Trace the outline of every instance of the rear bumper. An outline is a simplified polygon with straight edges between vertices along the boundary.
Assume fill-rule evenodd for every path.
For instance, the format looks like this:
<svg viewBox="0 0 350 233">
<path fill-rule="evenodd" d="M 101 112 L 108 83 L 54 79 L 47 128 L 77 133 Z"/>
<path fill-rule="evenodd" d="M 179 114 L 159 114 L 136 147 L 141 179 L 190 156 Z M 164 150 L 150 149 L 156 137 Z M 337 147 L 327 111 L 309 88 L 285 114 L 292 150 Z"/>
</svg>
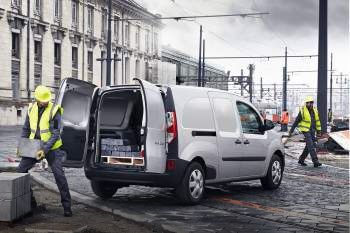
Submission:
<svg viewBox="0 0 350 233">
<path fill-rule="evenodd" d="M 188 161 L 177 159 L 176 162 L 176 166 L 175 170 L 165 172 L 161 174 L 155 173 L 150 173 L 142 171 L 129 171 L 125 169 L 121 169 L 117 168 L 102 166 L 97 164 L 95 165 L 85 166 L 85 174 L 88 179 L 96 181 L 109 181 L 122 184 L 120 185 L 143 185 L 163 187 L 177 187 L 183 177 L 186 168 L 189 163 Z"/>
</svg>

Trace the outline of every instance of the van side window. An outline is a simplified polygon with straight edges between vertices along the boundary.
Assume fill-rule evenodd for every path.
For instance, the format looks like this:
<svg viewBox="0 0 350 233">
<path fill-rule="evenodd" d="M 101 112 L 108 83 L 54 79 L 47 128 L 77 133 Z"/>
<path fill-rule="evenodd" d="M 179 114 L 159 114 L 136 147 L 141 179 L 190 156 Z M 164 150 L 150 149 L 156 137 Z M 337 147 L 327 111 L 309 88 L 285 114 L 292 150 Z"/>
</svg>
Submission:
<svg viewBox="0 0 350 233">
<path fill-rule="evenodd" d="M 261 130 L 262 123 L 258 114 L 255 110 L 248 105 L 241 102 L 237 102 L 237 107 L 240 117 L 241 124 L 243 132 L 243 133 L 252 134 L 261 134 L 260 128 Z"/>
<path fill-rule="evenodd" d="M 222 98 L 213 98 L 214 110 L 219 130 L 223 132 L 234 132 L 237 130 L 236 123 L 234 115 L 233 105 L 230 99 Z"/>
</svg>

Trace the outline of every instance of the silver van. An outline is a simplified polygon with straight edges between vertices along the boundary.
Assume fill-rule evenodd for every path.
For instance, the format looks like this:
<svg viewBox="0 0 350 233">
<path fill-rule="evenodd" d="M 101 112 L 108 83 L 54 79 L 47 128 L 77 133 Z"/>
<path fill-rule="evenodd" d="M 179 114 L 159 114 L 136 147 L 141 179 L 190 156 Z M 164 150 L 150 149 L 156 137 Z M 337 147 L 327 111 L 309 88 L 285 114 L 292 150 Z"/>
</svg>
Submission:
<svg viewBox="0 0 350 233">
<path fill-rule="evenodd" d="M 284 151 L 280 135 L 272 129 L 274 125 L 271 121 L 263 120 L 254 106 L 242 98 L 225 91 L 207 88 L 176 86 L 158 86 L 141 79 L 135 79 L 135 85 L 125 85 L 100 88 L 90 83 L 75 79 L 69 78 L 62 81 L 55 103 L 63 106 L 62 129 L 63 148 L 67 154 L 65 167 L 84 167 L 86 177 L 91 180 L 92 189 L 97 196 L 104 198 L 111 198 L 119 188 L 131 185 L 142 185 L 175 188 L 177 196 L 182 202 L 192 204 L 198 203 L 203 197 L 206 185 L 211 184 L 260 179 L 264 189 L 277 189 L 281 183 L 285 164 L 284 159 Z"/>
</svg>

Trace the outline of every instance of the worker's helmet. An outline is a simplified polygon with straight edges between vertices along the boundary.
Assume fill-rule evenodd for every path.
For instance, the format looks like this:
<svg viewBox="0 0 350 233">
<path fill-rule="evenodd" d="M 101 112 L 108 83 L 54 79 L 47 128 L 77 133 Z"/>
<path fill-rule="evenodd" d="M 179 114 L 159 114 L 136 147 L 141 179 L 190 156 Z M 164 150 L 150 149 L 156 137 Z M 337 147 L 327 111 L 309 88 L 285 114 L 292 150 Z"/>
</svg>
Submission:
<svg viewBox="0 0 350 233">
<path fill-rule="evenodd" d="M 36 87 L 34 95 L 35 95 L 35 99 L 40 102 L 49 102 L 51 99 L 51 91 L 45 86 L 40 85 Z"/>
<path fill-rule="evenodd" d="M 311 96 L 307 96 L 305 99 L 304 103 L 305 101 L 305 103 L 310 102 L 314 102 L 314 98 Z"/>
</svg>

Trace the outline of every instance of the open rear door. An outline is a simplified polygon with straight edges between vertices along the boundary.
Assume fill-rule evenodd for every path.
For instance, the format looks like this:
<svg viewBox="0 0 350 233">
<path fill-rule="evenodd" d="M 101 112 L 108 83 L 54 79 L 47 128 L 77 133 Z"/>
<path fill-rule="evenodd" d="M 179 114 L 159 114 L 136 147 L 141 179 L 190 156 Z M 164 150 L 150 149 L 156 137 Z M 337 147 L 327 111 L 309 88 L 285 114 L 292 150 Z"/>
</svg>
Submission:
<svg viewBox="0 0 350 233">
<path fill-rule="evenodd" d="M 55 103 L 61 105 L 64 110 L 62 118 L 62 129 L 61 136 L 63 143 L 62 149 L 67 152 L 67 157 L 64 163 L 64 166 L 69 167 L 82 167 L 84 163 L 85 157 L 87 152 L 90 114 L 91 105 L 94 94 L 98 89 L 98 87 L 90 83 L 71 78 L 68 78 L 62 81 L 58 95 L 56 97 Z"/>
<path fill-rule="evenodd" d="M 163 100 L 159 88 L 153 84 L 141 79 L 134 79 L 140 84 L 142 91 L 145 111 L 145 133 L 146 139 L 145 148 L 146 168 L 146 172 L 161 173 L 165 172 L 166 165 L 166 161 L 165 136 L 166 132 L 165 111 Z"/>
</svg>

